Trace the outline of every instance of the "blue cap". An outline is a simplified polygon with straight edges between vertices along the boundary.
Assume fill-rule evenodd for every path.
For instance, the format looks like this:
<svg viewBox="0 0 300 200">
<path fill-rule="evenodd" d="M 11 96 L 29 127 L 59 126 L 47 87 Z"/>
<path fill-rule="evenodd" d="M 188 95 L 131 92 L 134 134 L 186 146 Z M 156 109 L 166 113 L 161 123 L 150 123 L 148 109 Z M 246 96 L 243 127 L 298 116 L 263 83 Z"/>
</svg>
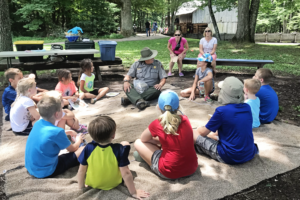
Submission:
<svg viewBox="0 0 300 200">
<path fill-rule="evenodd" d="M 174 111 L 178 109 L 179 107 L 179 98 L 177 94 L 173 91 L 167 90 L 169 91 L 165 91 L 160 94 L 158 101 L 159 108 L 163 111 L 165 111 L 164 107 L 167 105 L 171 106 L 171 111 Z"/>
<path fill-rule="evenodd" d="M 199 61 L 212 62 L 213 60 L 212 56 L 210 55 L 212 54 L 206 53 L 202 55 L 202 57 L 197 58 Z"/>
</svg>

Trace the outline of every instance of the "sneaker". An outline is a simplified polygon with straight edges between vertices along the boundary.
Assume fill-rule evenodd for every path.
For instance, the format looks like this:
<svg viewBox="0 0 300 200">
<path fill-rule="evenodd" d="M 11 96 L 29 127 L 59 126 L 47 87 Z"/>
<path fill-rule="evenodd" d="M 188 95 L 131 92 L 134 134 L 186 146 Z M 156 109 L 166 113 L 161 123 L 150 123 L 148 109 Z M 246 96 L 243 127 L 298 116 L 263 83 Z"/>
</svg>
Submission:
<svg viewBox="0 0 300 200">
<path fill-rule="evenodd" d="M 94 103 L 98 100 L 96 98 L 92 98 L 91 100 L 91 104 L 96 104 Z"/>
<path fill-rule="evenodd" d="M 134 150 L 133 155 L 135 159 L 135 161 L 140 162 L 145 162 L 142 157 L 141 157 L 137 151 L 135 151 Z"/>
<path fill-rule="evenodd" d="M 80 133 L 84 134 L 88 133 L 88 131 L 87 127 L 81 124 L 79 124 L 79 128 L 80 126 L 79 130 L 74 130 L 78 133 Z"/>
<path fill-rule="evenodd" d="M 204 98 L 205 102 L 212 102 L 211 98 L 209 96 L 205 96 L 205 100 Z"/>
<path fill-rule="evenodd" d="M 180 77 L 183 77 L 184 75 L 181 71 L 179 74 Z"/>
<path fill-rule="evenodd" d="M 143 99 L 141 99 L 137 101 L 136 105 L 139 110 L 141 110 L 145 109 L 145 108 L 150 106 L 150 104 L 146 101 Z"/>
<path fill-rule="evenodd" d="M 172 76 L 172 73 L 170 71 L 168 74 L 168 77 Z"/>
<path fill-rule="evenodd" d="M 131 101 L 126 97 L 121 97 L 121 105 L 125 106 L 131 104 Z"/>
</svg>

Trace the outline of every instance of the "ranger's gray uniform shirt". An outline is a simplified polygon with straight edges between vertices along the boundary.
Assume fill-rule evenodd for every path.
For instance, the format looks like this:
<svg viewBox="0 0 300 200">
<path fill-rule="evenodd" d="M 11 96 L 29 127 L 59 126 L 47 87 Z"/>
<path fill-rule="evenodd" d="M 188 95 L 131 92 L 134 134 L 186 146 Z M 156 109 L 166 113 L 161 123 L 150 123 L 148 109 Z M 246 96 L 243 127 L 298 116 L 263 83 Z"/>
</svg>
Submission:
<svg viewBox="0 0 300 200">
<path fill-rule="evenodd" d="M 130 75 L 128 76 L 138 79 L 136 80 L 141 80 L 148 84 L 149 87 L 153 86 L 159 83 L 161 79 L 166 78 L 167 78 L 167 75 L 165 71 L 162 67 L 161 61 L 155 60 L 154 61 L 152 64 L 145 64 L 145 62 L 142 62 L 138 61 L 133 64 L 129 70 L 127 75 Z"/>
</svg>

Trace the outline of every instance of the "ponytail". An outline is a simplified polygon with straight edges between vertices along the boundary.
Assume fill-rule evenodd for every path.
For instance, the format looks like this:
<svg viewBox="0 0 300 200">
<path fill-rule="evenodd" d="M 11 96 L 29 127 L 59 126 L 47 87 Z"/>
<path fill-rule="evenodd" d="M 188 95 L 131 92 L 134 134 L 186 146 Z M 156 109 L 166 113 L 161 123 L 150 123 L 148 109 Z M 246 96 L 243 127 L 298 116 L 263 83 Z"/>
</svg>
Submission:
<svg viewBox="0 0 300 200">
<path fill-rule="evenodd" d="M 212 69 L 213 73 L 213 77 L 215 78 L 216 76 L 216 72 L 214 67 L 212 66 L 211 62 L 207 62 L 206 61 L 207 65 L 206 67 Z"/>
<path fill-rule="evenodd" d="M 181 122 L 181 118 L 178 114 L 177 116 L 177 110 L 173 112 L 171 111 L 172 107 L 168 105 L 167 105 L 163 108 L 166 110 L 161 116 L 160 115 L 158 119 L 160 122 L 161 126 L 162 126 L 165 133 L 167 134 L 178 135 L 177 133 L 176 133 Z"/>
</svg>

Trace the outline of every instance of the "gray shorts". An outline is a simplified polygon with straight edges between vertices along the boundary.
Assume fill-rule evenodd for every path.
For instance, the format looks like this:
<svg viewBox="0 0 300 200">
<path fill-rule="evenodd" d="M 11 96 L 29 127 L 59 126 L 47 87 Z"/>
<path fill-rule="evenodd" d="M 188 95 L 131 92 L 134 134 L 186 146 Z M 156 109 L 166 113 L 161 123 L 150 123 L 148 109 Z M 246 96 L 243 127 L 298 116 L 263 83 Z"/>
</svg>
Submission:
<svg viewBox="0 0 300 200">
<path fill-rule="evenodd" d="M 163 150 L 156 150 L 153 154 L 151 158 L 151 161 L 152 165 L 150 166 L 153 172 L 161 178 L 169 180 L 174 180 L 169 178 L 168 178 L 161 174 L 159 170 L 159 159 L 161 155 L 162 151 Z"/>
<path fill-rule="evenodd" d="M 196 152 L 200 154 L 205 154 L 209 156 L 215 160 L 221 162 L 221 163 L 225 163 L 219 155 L 217 150 L 217 146 L 219 142 L 220 141 L 217 141 L 208 137 L 203 137 L 199 135 L 197 138 L 195 145 L 194 144 Z"/>
</svg>

